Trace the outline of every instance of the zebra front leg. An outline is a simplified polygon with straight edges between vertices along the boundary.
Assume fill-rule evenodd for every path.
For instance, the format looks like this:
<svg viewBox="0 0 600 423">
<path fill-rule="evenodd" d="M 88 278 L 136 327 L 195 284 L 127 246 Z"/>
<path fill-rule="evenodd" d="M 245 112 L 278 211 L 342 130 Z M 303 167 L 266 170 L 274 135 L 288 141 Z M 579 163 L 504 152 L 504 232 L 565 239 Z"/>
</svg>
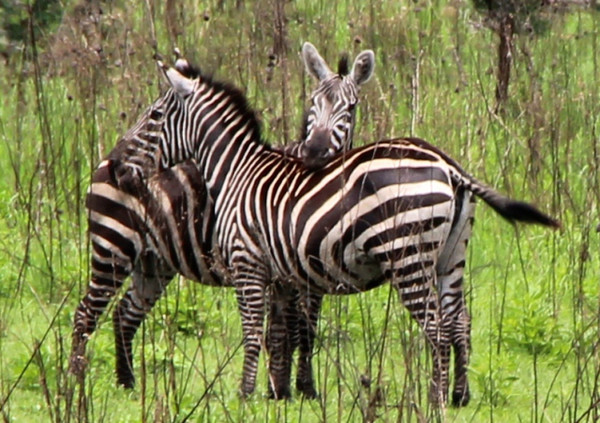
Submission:
<svg viewBox="0 0 600 423">
<path fill-rule="evenodd" d="M 128 290 L 113 313 L 113 323 L 115 340 L 117 384 L 131 390 L 135 385 L 135 377 L 133 371 L 133 363 L 132 344 L 134 336 L 143 320 L 163 293 L 166 286 L 173 277 L 172 273 L 158 271 L 158 267 L 153 265 L 148 266 L 148 261 L 144 266 L 140 266 L 132 273 L 132 283 Z"/>
<path fill-rule="evenodd" d="M 297 389 L 307 398 L 317 398 L 318 394 L 315 388 L 314 383 L 312 364 L 312 358 L 320 310 L 323 296 L 310 290 L 308 289 L 301 294 L 300 306 L 298 312 L 299 320 L 298 324 L 299 330 L 299 349 L 298 368 L 296 382 Z"/>
<path fill-rule="evenodd" d="M 269 300 L 269 313 L 266 338 L 266 346 L 269 357 L 269 397 L 276 399 L 291 398 L 290 382 L 292 358 L 293 352 L 297 344 L 297 327 L 296 294 L 294 290 L 278 282 L 271 285 Z"/>
<path fill-rule="evenodd" d="M 234 284 L 236 291 L 238 306 L 241 315 L 243 336 L 244 354 L 244 359 L 242 381 L 240 391 L 243 398 L 247 397 L 254 392 L 255 388 L 259 357 L 263 338 L 265 280 L 267 280 L 256 267 L 246 265 L 235 268 L 234 275 Z"/>
<path fill-rule="evenodd" d="M 112 252 L 92 240 L 93 253 L 92 258 L 92 277 L 86 293 L 76 309 L 74 320 L 74 325 L 72 337 L 72 349 L 69 362 L 69 370 L 72 374 L 83 376 L 87 363 L 85 352 L 87 341 L 96 328 L 98 320 L 117 291 L 122 285 L 124 280 L 131 272 L 131 260 L 118 251 Z"/>
</svg>

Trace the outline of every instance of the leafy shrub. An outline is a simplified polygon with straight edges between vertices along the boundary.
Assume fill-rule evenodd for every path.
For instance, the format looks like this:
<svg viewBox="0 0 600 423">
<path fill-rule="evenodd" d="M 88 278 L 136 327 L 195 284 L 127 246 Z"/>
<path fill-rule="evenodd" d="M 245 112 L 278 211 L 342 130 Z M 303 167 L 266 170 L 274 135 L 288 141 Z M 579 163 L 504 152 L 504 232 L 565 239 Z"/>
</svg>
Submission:
<svg viewBox="0 0 600 423">
<path fill-rule="evenodd" d="M 54 27 L 59 23 L 63 12 L 60 0 L 36 0 L 30 5 L 25 2 L 14 0 L 0 0 L 0 52 L 6 53 L 11 46 L 24 43 L 29 40 L 30 32 L 30 25 L 33 24 L 33 28 L 36 39 L 41 34 L 51 32 Z"/>
<path fill-rule="evenodd" d="M 562 358 L 570 348 L 570 338 L 561 327 L 558 322 L 557 317 L 553 315 L 551 305 L 543 297 L 541 293 L 523 297 L 521 308 L 510 310 L 504 322 L 503 339 L 505 345 L 522 349 L 532 355 L 549 354 Z"/>
</svg>

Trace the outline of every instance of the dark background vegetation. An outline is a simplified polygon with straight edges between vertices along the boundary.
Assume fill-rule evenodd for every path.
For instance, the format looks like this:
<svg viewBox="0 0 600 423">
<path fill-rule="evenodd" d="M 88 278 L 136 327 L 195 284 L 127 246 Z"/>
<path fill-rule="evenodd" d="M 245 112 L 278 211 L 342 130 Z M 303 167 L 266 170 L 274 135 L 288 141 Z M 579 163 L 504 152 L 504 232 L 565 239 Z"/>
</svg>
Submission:
<svg viewBox="0 0 600 423">
<path fill-rule="evenodd" d="M 30 1 L 0 0 L 0 347 L 0 414 L 5 421 L 428 421 L 594 421 L 599 418 L 600 312 L 598 243 L 600 84 L 600 14 L 596 1 L 497 1 L 425 0 L 390 2 L 370 0 L 284 1 L 99 0 Z M 343 50 L 352 56 L 369 47 L 376 53 L 376 76 L 363 88 L 355 139 L 359 144 L 402 135 L 421 136 L 445 150 L 478 178 L 512 196 L 530 201 L 563 221 L 562 231 L 510 226 L 480 203 L 467 262 L 467 292 L 473 320 L 473 351 L 470 375 L 473 399 L 466 409 L 432 409 L 427 402 L 429 364 L 421 333 L 409 319 L 389 286 L 351 297 L 328 298 L 323 307 L 315 359 L 319 400 L 275 403 L 266 399 L 266 375 L 262 366 L 257 393 L 244 402 L 236 395 L 241 373 L 241 332 L 233 292 L 203 287 L 181 279 L 174 282 L 138 334 L 135 345 L 137 386 L 133 392 L 115 387 L 111 318 L 105 318 L 89 344 L 90 365 L 86 381 L 80 385 L 66 372 L 73 312 L 89 280 L 89 250 L 83 201 L 93 168 L 164 87 L 152 57 L 157 50 L 167 58 L 175 45 L 204 70 L 243 89 L 262 122 L 266 140 L 281 144 L 298 137 L 302 112 L 314 83 L 305 73 L 298 53 L 304 41 L 311 41 L 333 66 Z"/>
</svg>

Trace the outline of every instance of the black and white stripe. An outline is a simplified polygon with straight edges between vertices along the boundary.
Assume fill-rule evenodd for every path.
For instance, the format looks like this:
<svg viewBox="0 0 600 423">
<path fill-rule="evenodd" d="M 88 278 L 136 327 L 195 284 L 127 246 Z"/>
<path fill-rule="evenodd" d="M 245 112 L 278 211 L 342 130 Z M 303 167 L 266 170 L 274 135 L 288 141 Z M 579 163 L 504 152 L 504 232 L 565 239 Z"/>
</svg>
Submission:
<svg viewBox="0 0 600 423">
<path fill-rule="evenodd" d="M 150 106 L 140 119 L 126 134 L 94 173 L 86 201 L 89 212 L 89 229 L 92 246 L 92 277 L 86 294 L 79 305 L 75 317 L 71 369 L 79 374 L 83 371 L 86 340 L 95 330 L 98 319 L 128 276 L 132 276 L 132 283 L 113 314 L 117 354 L 116 361 L 118 383 L 127 387 L 134 386 L 131 343 L 139 326 L 174 275 L 178 273 L 192 280 L 211 285 L 226 285 L 232 281 L 217 276 L 212 270 L 212 208 L 203 179 L 196 166 L 190 127 L 180 107 L 198 82 L 184 78 Z M 272 373 L 289 372 L 291 353 L 301 344 L 301 362 L 307 362 L 298 331 L 304 325 L 297 311 L 298 295 L 294 290 L 274 289 L 270 325 L 270 350 L 281 349 L 284 360 L 271 360 Z M 215 108 L 204 116 L 204 124 L 214 130 L 226 123 L 243 124 L 243 119 L 232 114 L 236 107 L 223 102 L 225 91 L 208 90 L 202 100 Z M 191 71 L 186 61 L 179 56 L 174 70 L 184 76 Z M 271 384 L 272 394 L 277 398 L 289 396 L 289 386 L 274 391 L 275 384 Z"/>
<path fill-rule="evenodd" d="M 198 152 L 196 160 L 206 182 L 209 194 L 214 200 L 215 240 L 225 277 L 231 278 L 236 290 L 243 323 L 245 355 L 242 391 L 247 394 L 253 391 L 259 353 L 264 335 L 265 293 L 274 279 L 298 290 L 310 321 L 304 329 L 305 349 L 311 352 L 321 298 L 325 294 L 344 294 L 360 292 L 390 281 L 397 290 L 404 305 L 423 328 L 432 350 L 433 364 L 432 396 L 436 401 L 446 402 L 448 386 L 448 370 L 451 344 L 466 331 L 462 327 L 453 332 L 452 325 L 468 326 L 461 286 L 465 252 L 472 219 L 472 195 L 478 196 L 509 220 L 531 222 L 556 227 L 558 223 L 528 204 L 510 200 L 478 182 L 441 151 L 421 140 L 403 139 L 383 141 L 350 151 L 335 158 L 322 169 L 310 171 L 261 142 L 258 126 L 240 93 L 220 83 L 213 82 L 199 74 L 191 76 L 194 92 L 181 92 L 186 108 L 181 114 L 194 138 L 192 150 Z M 207 117 L 216 108 L 230 111 L 229 119 L 219 127 L 207 125 Z M 185 85 L 182 81 L 191 78 L 165 67 L 166 75 L 174 87 Z M 453 394 L 464 404 L 468 399 L 467 383 Z M 208 93 L 219 98 L 219 102 L 205 102 Z M 286 375 L 271 378 L 283 383 Z"/>
<path fill-rule="evenodd" d="M 140 324 L 175 274 L 179 273 L 189 279 L 212 285 L 221 285 L 222 281 L 211 269 L 210 251 L 211 245 L 211 205 L 195 163 L 187 161 L 154 176 L 134 193 L 124 191 L 119 185 L 119 180 L 115 172 L 118 164 L 111 160 L 105 160 L 94 173 L 91 186 L 87 194 L 86 205 L 89 211 L 89 227 L 92 249 L 92 277 L 86 294 L 76 311 L 73 343 L 72 370 L 82 371 L 85 341 L 94 330 L 100 316 L 128 276 L 132 276 L 132 281 L 126 293 L 113 313 L 117 356 L 117 371 L 118 383 L 127 387 L 133 387 L 131 343 L 134 335 Z"/>
</svg>

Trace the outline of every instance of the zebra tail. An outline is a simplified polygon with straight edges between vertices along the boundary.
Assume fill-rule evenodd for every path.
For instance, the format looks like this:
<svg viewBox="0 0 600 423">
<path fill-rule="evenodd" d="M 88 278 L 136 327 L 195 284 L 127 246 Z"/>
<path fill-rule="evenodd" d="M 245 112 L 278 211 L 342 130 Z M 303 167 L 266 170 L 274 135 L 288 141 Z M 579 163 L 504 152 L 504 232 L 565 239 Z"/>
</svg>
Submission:
<svg viewBox="0 0 600 423">
<path fill-rule="evenodd" d="M 524 202 L 512 199 L 479 182 L 473 177 L 465 173 L 460 175 L 461 182 L 471 191 L 485 202 L 504 218 L 513 223 L 520 222 L 532 224 L 538 224 L 556 229 L 561 228 L 560 222 L 552 217 L 544 213 L 531 204 Z"/>
<path fill-rule="evenodd" d="M 474 177 L 468 173 L 453 159 L 440 149 L 425 141 L 417 138 L 404 138 L 404 140 L 418 146 L 435 152 L 455 170 L 451 172 L 454 182 L 462 185 L 484 201 L 498 213 L 507 220 L 512 223 L 521 222 L 534 224 L 538 224 L 556 229 L 561 228 L 560 222 L 539 210 L 531 204 L 511 199 L 499 193 L 493 189 L 480 182 Z M 600 225 L 598 225 L 598 230 L 600 233 Z"/>
</svg>

